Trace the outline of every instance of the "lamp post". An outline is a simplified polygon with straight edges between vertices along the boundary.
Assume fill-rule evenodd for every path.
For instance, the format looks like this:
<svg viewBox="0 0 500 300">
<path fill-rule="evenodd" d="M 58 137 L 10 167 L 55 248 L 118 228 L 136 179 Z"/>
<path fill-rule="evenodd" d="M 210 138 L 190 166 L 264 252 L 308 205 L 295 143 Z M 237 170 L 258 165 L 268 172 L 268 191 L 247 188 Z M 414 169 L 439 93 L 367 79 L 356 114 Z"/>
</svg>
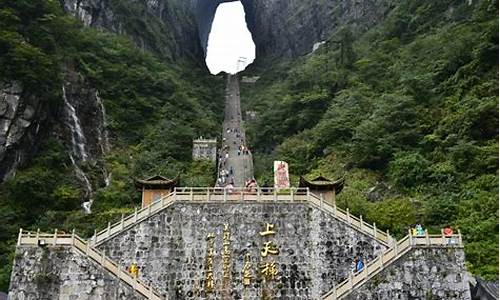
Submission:
<svg viewBox="0 0 500 300">
<path fill-rule="evenodd" d="M 245 57 L 239 57 L 237 61 L 236 73 L 238 73 L 240 70 L 240 63 L 243 63 L 243 65 L 247 62 L 247 58 Z"/>
</svg>

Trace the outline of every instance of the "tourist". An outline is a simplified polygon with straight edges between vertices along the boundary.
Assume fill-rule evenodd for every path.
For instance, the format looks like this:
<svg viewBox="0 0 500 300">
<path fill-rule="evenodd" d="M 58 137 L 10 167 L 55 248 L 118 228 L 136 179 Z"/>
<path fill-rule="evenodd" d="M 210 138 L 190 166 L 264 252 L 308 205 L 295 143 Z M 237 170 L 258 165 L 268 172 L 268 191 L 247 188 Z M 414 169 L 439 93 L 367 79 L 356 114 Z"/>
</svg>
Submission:
<svg viewBox="0 0 500 300">
<path fill-rule="evenodd" d="M 419 236 L 423 236 L 425 235 L 425 231 L 422 225 L 421 224 L 417 224 L 416 229 L 418 237 Z"/>
<path fill-rule="evenodd" d="M 139 268 L 137 264 L 138 263 L 133 262 L 130 266 L 128 270 L 129 270 L 129 273 L 133 276 L 131 277 L 138 278 L 139 274 Z"/>
<path fill-rule="evenodd" d="M 358 272 L 362 270 L 364 266 L 364 264 L 361 258 L 358 258 L 356 264 L 356 272 Z"/>
<path fill-rule="evenodd" d="M 443 230 L 444 235 L 447 237 L 451 237 L 453 234 L 453 230 L 448 224 Z"/>
<path fill-rule="evenodd" d="M 447 224 L 443 230 L 443 233 L 446 238 L 447 242 L 447 244 L 454 244 L 455 242 L 452 237 L 453 237 L 453 229 L 448 225 Z"/>
<path fill-rule="evenodd" d="M 412 227 L 414 228 L 411 228 L 411 235 L 413 236 L 417 236 L 417 231 L 416 227 Z"/>
</svg>

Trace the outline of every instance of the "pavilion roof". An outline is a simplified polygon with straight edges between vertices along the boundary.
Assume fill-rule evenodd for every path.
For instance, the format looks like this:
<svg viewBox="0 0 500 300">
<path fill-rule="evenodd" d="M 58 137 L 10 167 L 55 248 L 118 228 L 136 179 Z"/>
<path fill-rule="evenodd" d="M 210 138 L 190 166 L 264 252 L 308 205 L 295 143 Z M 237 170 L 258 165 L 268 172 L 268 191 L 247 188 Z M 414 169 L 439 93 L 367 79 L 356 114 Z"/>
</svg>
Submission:
<svg viewBox="0 0 500 300">
<path fill-rule="evenodd" d="M 180 178 L 179 174 L 176 178 L 172 179 L 169 179 L 165 177 L 159 175 L 155 175 L 146 179 L 136 179 L 135 182 L 136 187 L 140 189 L 144 188 L 149 189 L 169 189 L 179 185 Z"/>
<path fill-rule="evenodd" d="M 302 176 L 300 177 L 299 186 L 300 187 L 308 187 L 312 189 L 320 190 L 324 190 L 335 189 L 336 194 L 339 194 L 342 190 L 344 185 L 345 179 L 344 177 L 341 178 L 335 181 L 329 179 L 320 175 L 312 180 L 308 180 Z"/>
</svg>

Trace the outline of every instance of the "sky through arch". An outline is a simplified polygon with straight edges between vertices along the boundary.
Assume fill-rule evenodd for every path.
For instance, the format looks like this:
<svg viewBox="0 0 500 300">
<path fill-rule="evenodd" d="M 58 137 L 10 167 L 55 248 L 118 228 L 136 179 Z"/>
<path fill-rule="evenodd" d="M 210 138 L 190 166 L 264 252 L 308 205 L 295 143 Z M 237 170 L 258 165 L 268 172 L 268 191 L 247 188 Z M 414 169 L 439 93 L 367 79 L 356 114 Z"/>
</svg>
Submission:
<svg viewBox="0 0 500 300">
<path fill-rule="evenodd" d="M 245 14 L 243 4 L 239 1 L 223 3 L 218 6 L 214 19 L 208 41 L 206 63 L 211 73 L 215 75 L 221 72 L 234 74 L 243 70 L 255 60 L 255 45 L 245 20 Z"/>
</svg>

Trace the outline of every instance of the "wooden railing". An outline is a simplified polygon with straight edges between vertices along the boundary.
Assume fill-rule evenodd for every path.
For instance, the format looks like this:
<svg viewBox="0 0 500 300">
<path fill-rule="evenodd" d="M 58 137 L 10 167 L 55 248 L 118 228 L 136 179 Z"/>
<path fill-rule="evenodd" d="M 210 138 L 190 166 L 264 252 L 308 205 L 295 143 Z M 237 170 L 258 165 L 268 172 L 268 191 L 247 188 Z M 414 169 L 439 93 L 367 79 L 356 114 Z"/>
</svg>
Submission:
<svg viewBox="0 0 500 300">
<path fill-rule="evenodd" d="M 142 295 L 147 299 L 152 300 L 166 300 L 168 297 L 163 297 L 158 293 L 153 290 L 152 286 L 148 286 L 144 282 L 133 276 L 124 269 L 106 256 L 104 252 L 101 252 L 91 246 L 73 232 L 72 234 L 60 234 L 55 230 L 54 234 L 41 234 L 38 230 L 36 233 L 30 232 L 24 232 L 21 228 L 18 238 L 18 246 L 24 246 L 24 245 L 45 247 L 56 246 L 68 246 L 72 247 L 110 272 L 119 279 L 131 286 L 134 290 Z"/>
<path fill-rule="evenodd" d="M 453 235 L 449 237 L 442 235 L 430 235 L 426 232 L 424 236 L 416 236 L 408 235 L 398 242 L 391 248 L 382 253 L 374 260 L 366 264 L 363 269 L 355 273 L 350 273 L 347 279 L 340 283 L 329 292 L 322 297 L 323 300 L 339 300 L 344 298 L 354 290 L 359 287 L 381 271 L 414 248 L 422 246 L 463 247 L 461 234 Z"/>
<path fill-rule="evenodd" d="M 311 204 L 358 231 L 369 235 L 382 244 L 388 247 L 392 245 L 394 241 L 388 232 L 384 232 L 376 228 L 375 223 L 371 224 L 364 222 L 362 216 L 358 218 L 350 214 L 349 209 L 345 210 L 340 209 L 336 206 L 322 200 L 322 198 L 309 192 L 309 188 L 292 188 L 288 189 L 260 188 L 252 190 L 244 188 L 235 188 L 229 189 L 221 187 L 210 188 L 186 187 L 176 187 L 172 193 L 152 203 L 148 206 L 139 210 L 136 209 L 134 213 L 126 217 L 122 216 L 121 220 L 113 224 L 109 223 L 106 229 L 96 233 L 90 239 L 91 245 L 96 246 L 113 237 L 139 222 L 146 219 L 176 202 L 185 202 L 202 203 L 207 202 L 214 203 L 229 203 L 253 201 L 258 202 L 301 202 Z"/>
</svg>

